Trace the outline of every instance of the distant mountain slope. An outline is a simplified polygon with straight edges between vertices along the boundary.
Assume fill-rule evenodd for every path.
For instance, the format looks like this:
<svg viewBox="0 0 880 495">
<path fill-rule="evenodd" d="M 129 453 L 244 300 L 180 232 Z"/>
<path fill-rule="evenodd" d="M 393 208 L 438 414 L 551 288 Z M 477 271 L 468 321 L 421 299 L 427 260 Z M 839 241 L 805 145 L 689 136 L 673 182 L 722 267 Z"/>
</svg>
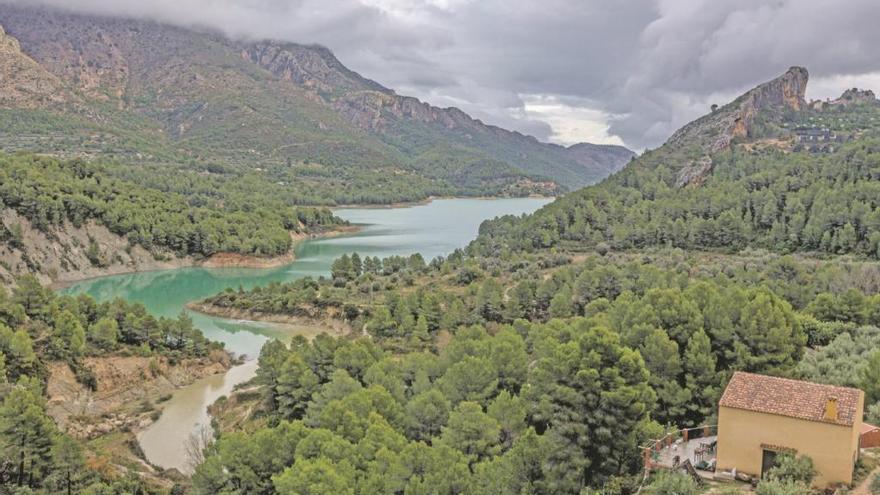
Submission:
<svg viewBox="0 0 880 495">
<path fill-rule="evenodd" d="M 0 25 L 0 82 L 0 106 L 14 106 L 27 108 L 63 102 L 67 97 L 61 81 L 43 68 L 32 59 L 21 52 L 19 42 L 6 34 Z"/>
<path fill-rule="evenodd" d="M 609 175 L 621 169 L 620 163 L 626 163 L 635 157 L 634 153 L 624 146 L 612 145 L 600 145 L 589 143 L 578 143 L 567 148 L 568 155 L 572 156 L 588 170 L 599 170 L 604 172 L 604 175 Z"/>
<path fill-rule="evenodd" d="M 779 78 L 758 86 L 730 103 L 682 127 L 661 148 L 643 154 L 618 173 L 596 185 L 571 193 L 526 218 L 505 218 L 485 223 L 471 249 L 492 257 L 509 248 L 529 250 L 557 247 L 575 250 L 634 249 L 656 246 L 733 251 L 748 247 L 769 249 L 780 252 L 808 252 L 880 258 L 880 105 L 871 91 L 848 90 L 839 100 L 807 103 L 804 98 L 808 75 L 806 69 L 793 67 Z"/>
<path fill-rule="evenodd" d="M 487 125 L 454 108 L 441 109 L 396 93 L 348 69 L 324 47 L 272 42 L 235 42 L 215 33 L 195 31 L 150 22 L 78 15 L 6 5 L 0 10 L 0 24 L 20 43 L 22 54 L 55 78 L 56 94 L 68 93 L 81 103 L 73 105 L 65 98 L 0 102 L 0 147 L 9 150 L 21 149 L 112 157 L 128 162 L 186 163 L 203 169 L 264 170 L 274 182 L 288 183 L 307 202 L 381 202 L 423 198 L 432 194 L 506 194 L 551 193 L 592 183 L 623 166 L 634 154 L 624 148 L 567 148 Z"/>
</svg>

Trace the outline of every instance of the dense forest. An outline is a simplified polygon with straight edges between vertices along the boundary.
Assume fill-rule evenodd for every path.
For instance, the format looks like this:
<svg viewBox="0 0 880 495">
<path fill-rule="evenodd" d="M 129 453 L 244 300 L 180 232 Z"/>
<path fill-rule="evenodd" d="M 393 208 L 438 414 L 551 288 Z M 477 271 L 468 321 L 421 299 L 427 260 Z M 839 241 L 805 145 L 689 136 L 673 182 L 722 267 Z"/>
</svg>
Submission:
<svg viewBox="0 0 880 495">
<path fill-rule="evenodd" d="M 617 493 L 630 493 L 638 484 L 639 446 L 670 428 L 712 424 L 722 388 L 735 369 L 865 388 L 868 393 L 867 420 L 880 421 L 880 352 L 874 347 L 880 334 L 877 265 L 865 262 L 820 262 L 764 253 L 751 256 L 694 256 L 675 249 L 638 256 L 606 255 L 574 260 L 563 256 L 522 257 L 508 261 L 468 258 L 461 252 L 426 263 L 420 257 L 379 259 L 344 256 L 335 262 L 331 278 L 298 280 L 243 292 L 230 290 L 205 301 L 214 307 L 244 309 L 255 315 L 276 314 L 347 319 L 353 328 L 364 330 L 372 339 L 319 339 L 265 346 L 260 359 L 261 412 L 256 437 L 224 433 L 193 480 L 197 493 L 300 493 L 310 483 L 328 483 L 328 493 L 409 493 L 429 484 L 440 493 L 575 493 L 587 487 L 618 485 Z M 270 453 L 280 449 L 291 456 L 280 464 Z M 448 466 L 457 466 L 455 477 L 443 477 Z M 247 462 L 232 454 L 247 448 Z"/>
<path fill-rule="evenodd" d="M 48 233 L 68 221 L 76 227 L 92 220 L 105 226 L 112 232 L 146 248 L 170 251 L 178 255 L 208 256 L 223 251 L 264 256 L 283 254 L 291 249 L 291 232 L 315 232 L 343 223 L 327 209 L 294 206 L 262 177 L 250 176 L 233 181 L 216 181 L 196 173 L 168 175 L 162 168 L 127 172 L 111 165 L 87 163 L 81 160 L 62 160 L 29 154 L 0 155 L 0 209 L 10 208 L 29 220 L 34 227 Z M 20 225 L 2 225 L 0 240 L 14 246 L 20 242 Z"/>
<path fill-rule="evenodd" d="M 111 475 L 94 468 L 97 453 L 58 429 L 55 422 L 47 413 L 46 387 L 48 376 L 47 365 L 51 362 L 65 362 L 83 385 L 93 389 L 99 385 L 83 359 L 92 356 L 128 355 L 161 356 L 175 360 L 191 357 L 203 357 L 219 346 L 207 341 L 185 314 L 176 319 L 156 318 L 148 314 L 143 306 L 118 300 L 99 304 L 89 296 L 61 296 L 40 285 L 34 277 L 26 276 L 18 281 L 16 288 L 10 293 L 0 287 L 0 428 L 0 492 L 17 494 L 34 493 L 127 494 L 146 493 L 146 485 L 136 476 Z"/>
</svg>

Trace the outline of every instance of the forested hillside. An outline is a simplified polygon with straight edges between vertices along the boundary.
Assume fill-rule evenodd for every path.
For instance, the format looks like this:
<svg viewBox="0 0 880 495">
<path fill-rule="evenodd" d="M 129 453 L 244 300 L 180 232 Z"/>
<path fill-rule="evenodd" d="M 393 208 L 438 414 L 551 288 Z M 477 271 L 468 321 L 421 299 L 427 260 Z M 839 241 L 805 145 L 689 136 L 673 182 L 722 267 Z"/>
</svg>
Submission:
<svg viewBox="0 0 880 495">
<path fill-rule="evenodd" d="M 221 251 L 264 257 L 285 254 L 292 250 L 292 233 L 318 233 L 344 223 L 326 209 L 294 206 L 279 187 L 267 182 L 259 174 L 250 174 L 232 182 L 209 175 L 182 172 L 170 177 L 160 170 L 148 168 L 126 172 L 113 164 L 92 164 L 79 159 L 65 160 L 26 154 L 0 155 L 0 254 L 7 265 L 0 268 L 1 277 L 27 273 L 45 273 L 47 267 L 40 266 L 35 253 L 25 249 L 30 229 L 49 239 L 59 239 L 67 233 L 93 223 L 102 226 L 128 244 L 124 248 L 130 255 L 132 247 L 140 247 L 158 257 L 168 256 L 206 258 Z M 125 253 L 104 248 L 94 236 L 83 240 L 72 240 L 67 250 L 84 249 L 89 262 L 96 267 L 109 265 Z M 53 253 L 61 262 L 73 264 L 73 256 L 69 253 Z"/>
<path fill-rule="evenodd" d="M 555 247 L 574 250 L 612 249 L 623 250 L 662 246 L 735 252 L 747 246 L 785 253 L 847 254 L 880 259 L 880 105 L 871 93 L 867 98 L 852 100 L 845 98 L 826 104 L 821 102 L 809 107 L 801 101 L 796 108 L 780 105 L 751 107 L 752 121 L 747 133 L 727 135 L 708 119 L 725 120 L 735 110 L 725 107 L 685 128 L 665 145 L 646 153 L 626 169 L 599 184 L 565 196 L 526 219 L 504 218 L 486 223 L 472 249 L 483 255 L 506 249 L 531 251 Z"/>
<path fill-rule="evenodd" d="M 586 486 L 616 486 L 614 493 L 631 494 L 639 484 L 639 446 L 671 429 L 714 423 L 720 392 L 735 369 L 865 388 L 868 421 L 880 420 L 880 395 L 874 386 L 880 354 L 875 348 L 880 323 L 877 264 L 870 262 L 831 262 L 766 254 L 729 256 L 662 250 L 644 254 L 571 257 L 560 255 L 511 256 L 505 260 L 467 257 L 460 253 L 427 264 L 421 259 L 343 257 L 334 265 L 333 279 L 305 279 L 244 292 L 231 290 L 208 299 L 198 310 L 220 314 L 230 308 L 257 319 L 275 315 L 310 319 L 337 318 L 370 336 L 354 340 L 327 338 L 264 347 L 260 363 L 260 409 L 251 416 L 256 425 L 270 424 L 255 435 L 223 434 L 193 478 L 196 494 L 232 489 L 232 493 L 293 493 L 320 479 L 344 493 L 368 493 L 376 485 L 380 493 L 413 490 L 427 483 L 445 493 L 576 493 Z M 254 453 L 246 462 L 232 454 L 244 448 Z M 272 453 L 280 450 L 290 456 L 278 465 Z M 258 399 L 251 397 L 238 407 L 247 409 Z M 453 478 L 444 477 L 452 465 L 457 473 Z"/>
<path fill-rule="evenodd" d="M 105 385 L 96 380 L 94 372 L 85 363 L 88 358 L 137 355 L 156 360 L 162 359 L 176 362 L 205 356 L 221 347 L 206 340 L 188 317 L 182 315 L 177 319 L 157 319 L 147 314 L 143 306 L 119 300 L 99 304 L 88 296 L 58 296 L 31 277 L 23 277 L 11 294 L 0 286 L 0 445 L 0 491 L 7 493 L 146 493 L 147 485 L 132 472 L 119 466 L 123 460 L 103 448 L 107 443 L 87 443 L 62 432 L 47 411 L 47 386 L 50 364 L 68 366 L 81 384 L 93 391 Z"/>
<path fill-rule="evenodd" d="M 442 109 L 405 97 L 346 68 L 327 48 L 278 42 L 238 42 L 213 33 L 141 21 L 69 14 L 53 10 L 4 5 L 0 9 L 0 47 L 3 55 L 0 70 L 0 149 L 113 159 L 123 165 L 161 164 L 174 170 L 213 171 L 233 180 L 242 174 L 260 172 L 301 204 L 385 203 L 420 200 L 433 195 L 551 195 L 599 180 L 626 164 L 634 154 L 624 147 L 588 145 L 566 148 L 482 123 L 455 108 Z"/>
<path fill-rule="evenodd" d="M 329 278 L 299 280 L 246 291 L 230 289 L 194 307 L 207 313 L 345 321 L 353 330 L 351 339 L 296 340 L 288 347 L 275 343 L 264 346 L 254 390 L 223 403 L 230 417 L 250 410 L 246 424 L 220 421 L 223 431 L 192 479 L 195 493 L 302 493 L 309 487 L 327 487 L 326 493 L 554 494 L 559 493 L 700 493 L 687 476 L 641 478 L 640 446 L 681 427 L 715 424 L 719 395 L 734 371 L 741 370 L 862 388 L 866 394 L 866 421 L 880 421 L 880 329 L 880 267 L 877 263 L 878 219 L 877 103 L 871 93 L 849 92 L 839 100 L 810 104 L 803 100 L 807 74 L 805 69 L 796 68 L 683 128 L 658 150 L 650 151 L 604 182 L 565 196 L 532 215 L 486 222 L 471 247 L 427 262 L 418 255 L 380 259 L 355 255 L 338 258 Z M 796 476 L 782 468 L 757 486 L 763 494 L 809 494 L 810 475 Z"/>
</svg>

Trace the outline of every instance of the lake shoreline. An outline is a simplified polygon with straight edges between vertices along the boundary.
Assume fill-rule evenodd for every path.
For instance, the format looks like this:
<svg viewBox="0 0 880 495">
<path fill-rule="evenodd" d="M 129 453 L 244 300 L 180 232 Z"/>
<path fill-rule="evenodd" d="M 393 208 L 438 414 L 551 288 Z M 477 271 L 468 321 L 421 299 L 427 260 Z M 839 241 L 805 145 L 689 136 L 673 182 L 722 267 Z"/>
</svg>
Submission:
<svg viewBox="0 0 880 495">
<path fill-rule="evenodd" d="M 170 360 L 165 356 L 133 356 L 119 355 L 95 356 L 84 359 L 87 366 L 94 374 L 101 392 L 93 392 L 78 381 L 66 362 L 54 361 L 49 363 L 47 384 L 48 412 L 59 425 L 76 438 L 90 439 L 128 428 L 136 433 L 149 427 L 156 419 L 154 414 L 162 412 L 164 399 L 176 391 L 206 377 L 224 374 L 239 363 L 229 352 L 218 349 L 202 357 L 186 358 L 179 361 Z M 142 404 L 151 404 L 149 409 L 141 408 Z"/>
<path fill-rule="evenodd" d="M 528 199 L 544 199 L 555 200 L 560 196 L 548 196 L 532 194 L 525 196 L 430 196 L 422 200 L 398 202 L 378 204 L 348 204 L 336 205 L 328 207 L 331 211 L 341 209 L 394 209 L 409 208 L 427 205 L 437 200 L 482 200 L 486 201 L 503 200 Z"/>
<path fill-rule="evenodd" d="M 335 336 L 342 336 L 351 334 L 353 330 L 350 325 L 341 320 L 329 316 L 318 318 L 270 313 L 262 313 L 239 309 L 222 307 L 200 301 L 194 301 L 184 305 L 188 310 L 210 316 L 232 320 L 241 320 L 282 325 L 288 325 L 326 329 L 328 334 Z"/>
<path fill-rule="evenodd" d="M 168 438 L 185 439 L 201 425 L 209 425 L 212 417 L 208 407 L 221 397 L 232 393 L 238 385 L 251 379 L 256 374 L 260 349 L 269 339 L 289 340 L 294 334 L 310 338 L 323 333 L 338 337 L 361 335 L 362 328 L 352 329 L 336 314 L 318 314 L 311 318 L 256 314 L 232 309 L 199 306 L 208 298 L 229 288 L 263 286 L 270 282 L 282 283 L 309 276 L 327 276 L 333 261 L 344 253 L 360 251 L 362 255 L 385 257 L 419 252 L 435 256 L 466 245 L 478 234 L 479 224 L 485 219 L 503 215 L 518 215 L 533 211 L 551 200 L 546 198 L 513 198 L 502 201 L 438 201 L 411 212 L 396 212 L 383 208 L 374 208 L 375 212 L 355 210 L 336 214 L 350 222 L 335 231 L 296 236 L 296 259 L 290 266 L 268 270 L 204 269 L 164 270 L 154 274 L 134 273 L 102 282 L 76 284 L 70 292 L 91 294 L 102 302 L 118 297 L 143 302 L 151 313 L 169 317 L 186 311 L 208 339 L 224 342 L 226 350 L 237 356 L 246 356 L 246 362 L 219 374 L 204 378 L 175 391 L 170 399 L 162 403 L 163 412 L 157 421 L 137 433 L 137 441 L 150 463 L 160 467 L 189 472 L 186 455 L 180 448 L 181 442 L 168 442 Z M 322 243 L 320 238 L 344 236 L 346 240 Z"/>
<path fill-rule="evenodd" d="M 109 267 L 104 273 L 80 277 L 74 276 L 52 281 L 49 286 L 54 291 L 62 290 L 79 283 L 111 276 L 199 267 L 212 269 L 219 268 L 265 269 L 281 267 L 296 261 L 295 249 L 303 241 L 337 237 L 356 234 L 363 228 L 359 225 L 342 225 L 326 231 L 311 234 L 291 232 L 292 243 L 289 252 L 283 255 L 272 257 L 263 257 L 227 252 L 219 252 L 207 258 L 198 259 L 191 256 L 177 257 L 166 260 L 156 260 L 156 264 L 148 264 L 146 269 L 142 269 L 138 266 L 119 266 Z"/>
</svg>

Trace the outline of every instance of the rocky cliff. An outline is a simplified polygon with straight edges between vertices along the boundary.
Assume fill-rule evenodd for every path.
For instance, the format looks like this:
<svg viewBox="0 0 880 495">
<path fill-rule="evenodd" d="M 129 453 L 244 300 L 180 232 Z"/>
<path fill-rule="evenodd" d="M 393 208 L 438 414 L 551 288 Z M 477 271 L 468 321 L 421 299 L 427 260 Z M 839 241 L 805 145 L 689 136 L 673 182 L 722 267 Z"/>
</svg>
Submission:
<svg viewBox="0 0 880 495">
<path fill-rule="evenodd" d="M 19 41 L 6 33 L 0 25 L 0 107 L 13 108 L 33 108 L 62 103 L 69 98 L 59 79 L 44 69 L 36 62 L 22 52 Z"/>
<path fill-rule="evenodd" d="M 810 102 L 811 109 L 820 111 L 838 106 L 846 107 L 851 105 L 866 104 L 876 104 L 878 101 L 873 90 L 862 90 L 858 88 L 851 88 L 844 91 L 840 97 L 834 100 L 829 100 L 823 101 L 819 100 Z"/>
<path fill-rule="evenodd" d="M 90 439 L 122 428 L 138 430 L 148 426 L 154 419 L 155 404 L 179 388 L 190 384 L 201 378 L 226 372 L 232 364 L 230 356 L 222 351 L 215 351 L 205 358 L 186 358 L 172 363 L 167 357 L 116 356 L 90 357 L 83 359 L 83 365 L 93 373 L 97 386 L 95 391 L 78 382 L 68 364 L 63 362 L 52 362 L 48 364 L 47 407 L 49 413 L 60 427 L 77 438 Z"/>
<path fill-rule="evenodd" d="M 0 236 L 0 286 L 11 286 L 16 278 L 29 273 L 36 275 L 42 283 L 65 283 L 105 275 L 141 271 L 175 268 L 194 264 L 194 260 L 187 258 L 177 258 L 171 253 L 164 253 L 161 260 L 140 246 L 130 246 L 128 240 L 112 233 L 107 228 L 92 221 L 78 227 L 67 222 L 48 232 L 43 232 L 33 226 L 31 222 L 11 209 L 0 209 L 0 233 L 13 232 L 14 241 L 8 242 Z"/>
<path fill-rule="evenodd" d="M 667 141 L 666 145 L 679 146 L 699 145 L 707 154 L 717 152 L 727 148 L 734 139 L 751 137 L 753 121 L 759 112 L 767 110 L 790 110 L 799 111 L 807 106 L 804 97 L 808 80 L 808 71 L 802 67 L 791 67 L 788 71 L 779 77 L 756 87 L 741 96 L 731 103 L 681 128 Z"/>
<path fill-rule="evenodd" d="M 809 75 L 804 67 L 792 67 L 782 75 L 750 90 L 732 102 L 686 125 L 674 133 L 664 146 L 669 150 L 688 150 L 692 153 L 696 151 L 703 153 L 701 157 L 686 161 L 679 166 L 675 183 L 677 187 L 699 186 L 703 184 L 714 168 L 714 164 L 711 155 L 729 148 L 736 140 L 743 141 L 756 137 L 754 125 L 759 114 L 773 116 L 773 119 L 781 121 L 781 115 L 788 111 L 798 112 L 808 107 L 804 98 Z"/>
</svg>

